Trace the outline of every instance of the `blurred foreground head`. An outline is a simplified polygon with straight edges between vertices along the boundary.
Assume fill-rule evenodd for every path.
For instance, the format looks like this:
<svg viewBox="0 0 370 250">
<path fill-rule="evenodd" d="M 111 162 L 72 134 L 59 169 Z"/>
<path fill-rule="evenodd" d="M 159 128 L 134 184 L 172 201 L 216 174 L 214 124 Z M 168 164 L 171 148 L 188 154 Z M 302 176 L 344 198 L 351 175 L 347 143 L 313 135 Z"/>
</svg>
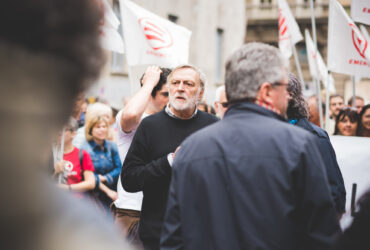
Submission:
<svg viewBox="0 0 370 250">
<path fill-rule="evenodd" d="M 97 78 L 104 60 L 99 37 L 99 24 L 103 15 L 96 0 L 2 0 L 0 10 L 0 138 L 4 146 L 0 147 L 1 172 L 0 179 L 1 186 L 0 225 L 1 236 L 0 249 L 103 249 L 119 249 L 110 246 L 118 242 L 112 239 L 114 232 L 81 203 L 75 203 L 66 193 L 60 191 L 46 180 L 48 160 L 51 156 L 51 145 L 52 139 L 67 121 L 71 113 L 76 97 L 82 91 Z"/>
<path fill-rule="evenodd" d="M 47 145 L 50 134 L 56 133 L 67 120 L 71 112 L 76 96 L 98 77 L 103 61 L 103 53 L 100 46 L 99 33 L 99 24 L 102 17 L 102 13 L 96 0 L 91 0 L 35 0 L 31 1 L 23 0 L 18 1 L 6 0 L 1 2 L 0 16 L 0 117 L 11 130 L 1 132 L 2 136 L 6 135 L 7 142 L 17 143 L 17 147 L 24 146 L 30 150 L 30 144 L 37 148 Z"/>
</svg>

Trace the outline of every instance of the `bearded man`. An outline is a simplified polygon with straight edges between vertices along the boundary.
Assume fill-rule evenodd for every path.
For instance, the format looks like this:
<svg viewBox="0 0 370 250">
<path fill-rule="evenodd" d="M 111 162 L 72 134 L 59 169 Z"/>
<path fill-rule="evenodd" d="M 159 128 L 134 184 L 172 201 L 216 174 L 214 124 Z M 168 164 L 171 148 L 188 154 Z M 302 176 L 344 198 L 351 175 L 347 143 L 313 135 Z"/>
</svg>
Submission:
<svg viewBox="0 0 370 250">
<path fill-rule="evenodd" d="M 168 77 L 167 81 L 167 85 L 169 92 L 169 105 L 162 111 L 143 119 L 137 130 L 123 165 L 121 176 L 122 187 L 128 192 L 134 192 L 143 191 L 143 199 L 139 230 L 139 234 L 145 249 L 159 249 L 160 235 L 164 217 L 171 175 L 171 167 L 177 151 L 183 140 L 196 131 L 219 120 L 214 116 L 197 109 L 197 104 L 202 98 L 204 92 L 205 76 L 197 69 L 190 65 L 182 65 L 175 68 Z"/>
</svg>

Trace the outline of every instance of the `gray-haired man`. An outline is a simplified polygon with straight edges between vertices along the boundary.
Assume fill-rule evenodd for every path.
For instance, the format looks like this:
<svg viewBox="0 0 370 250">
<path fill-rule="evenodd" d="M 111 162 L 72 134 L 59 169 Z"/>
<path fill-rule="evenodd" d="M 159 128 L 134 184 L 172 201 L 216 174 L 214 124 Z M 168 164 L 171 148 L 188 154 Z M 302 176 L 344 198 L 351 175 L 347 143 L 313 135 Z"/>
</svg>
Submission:
<svg viewBox="0 0 370 250">
<path fill-rule="evenodd" d="M 228 106 L 225 89 L 225 88 L 224 84 L 216 89 L 216 95 L 214 104 L 216 111 L 217 116 L 221 119 L 223 118 Z"/>
<path fill-rule="evenodd" d="M 205 79 L 204 75 L 194 67 L 189 65 L 182 65 L 174 69 L 169 75 L 167 79 L 167 85 L 169 93 L 169 104 L 164 111 L 155 114 L 143 119 L 137 130 L 123 165 L 121 180 L 123 188 L 128 192 L 134 192 L 143 191 L 144 194 L 140 219 L 139 230 L 139 234 L 145 249 L 159 249 L 160 234 L 166 205 L 171 174 L 171 166 L 178 147 L 185 138 L 194 132 L 204 127 L 217 121 L 216 117 L 207 113 L 197 110 L 196 106 L 201 99 L 204 91 Z"/>
<path fill-rule="evenodd" d="M 330 246 L 339 227 L 330 194 L 322 159 L 314 137 L 309 133 L 287 123 L 284 117 L 288 103 L 287 80 L 287 63 L 276 48 L 262 43 L 249 43 L 237 50 L 227 61 L 225 81 L 227 98 L 230 104 L 223 120 L 196 133 L 183 142 L 174 162 L 166 214 L 161 237 L 161 249 L 282 249 L 286 250 L 307 249 L 326 249 Z"/>
</svg>

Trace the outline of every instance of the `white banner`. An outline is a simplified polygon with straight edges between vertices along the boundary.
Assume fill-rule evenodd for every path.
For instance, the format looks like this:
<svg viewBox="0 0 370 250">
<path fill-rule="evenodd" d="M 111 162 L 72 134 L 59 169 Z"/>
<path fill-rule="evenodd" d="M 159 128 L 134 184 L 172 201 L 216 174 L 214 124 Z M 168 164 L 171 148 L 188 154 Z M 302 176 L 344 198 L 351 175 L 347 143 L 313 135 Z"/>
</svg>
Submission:
<svg viewBox="0 0 370 250">
<path fill-rule="evenodd" d="M 351 17 L 352 17 L 354 21 L 363 23 L 369 25 L 370 25 L 370 1 L 368 0 L 351 0 Z"/>
<path fill-rule="evenodd" d="M 104 18 L 102 22 L 102 24 L 100 28 L 101 35 L 101 39 L 102 47 L 108 50 L 113 51 L 119 53 L 124 53 L 124 49 L 123 42 L 122 38 L 118 31 L 118 29 L 120 22 L 111 8 L 107 0 L 102 0 L 101 5 L 103 9 L 104 13 Z"/>
<path fill-rule="evenodd" d="M 337 159 L 344 181 L 347 194 L 346 197 L 346 211 L 341 220 L 342 229 L 348 227 L 352 220 L 351 211 L 351 204 L 352 186 L 355 182 L 357 185 L 356 198 L 356 202 L 366 191 L 370 189 L 370 155 L 369 151 L 370 147 L 370 138 L 362 137 L 336 136 L 331 136 L 330 139 L 336 154 Z"/>
<path fill-rule="evenodd" d="M 328 69 L 335 72 L 340 73 L 357 76 L 358 77 L 370 77 L 370 54 L 369 43 L 354 23 L 349 17 L 341 5 L 335 0 L 330 0 L 329 15 L 328 48 Z"/>
<path fill-rule="evenodd" d="M 292 54 L 292 47 L 297 43 L 303 39 L 303 38 L 298 25 L 286 1 L 287 0 L 278 0 L 279 14 L 278 24 L 279 30 L 279 48 L 281 52 L 285 57 L 290 58 Z"/>
<path fill-rule="evenodd" d="M 365 38 L 368 42 L 370 42 L 370 38 L 369 33 L 368 33 L 366 28 L 364 27 L 366 26 L 360 25 L 360 29 Z"/>
<path fill-rule="evenodd" d="M 130 66 L 136 65 L 151 64 L 168 67 L 174 67 L 188 62 L 189 46 L 191 31 L 185 28 L 158 16 L 150 12 L 128 0 L 120 0 L 121 11 L 122 15 L 123 29 L 127 61 Z"/>
<path fill-rule="evenodd" d="M 336 92 L 336 91 L 333 78 L 330 74 L 329 85 L 328 85 L 327 81 L 328 83 L 328 71 L 324 61 L 318 50 L 316 55 L 315 51 L 315 47 L 308 30 L 306 28 L 305 33 L 305 38 L 307 54 L 309 65 L 310 72 L 312 77 L 317 77 L 323 82 L 325 87 L 329 89 L 330 92 Z"/>
</svg>

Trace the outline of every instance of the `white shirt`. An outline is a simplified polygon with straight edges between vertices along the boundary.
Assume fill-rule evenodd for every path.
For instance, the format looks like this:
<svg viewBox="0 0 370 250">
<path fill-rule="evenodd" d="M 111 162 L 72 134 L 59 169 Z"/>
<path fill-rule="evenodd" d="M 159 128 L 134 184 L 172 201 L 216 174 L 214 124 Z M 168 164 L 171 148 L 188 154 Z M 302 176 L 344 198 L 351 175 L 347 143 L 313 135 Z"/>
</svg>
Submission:
<svg viewBox="0 0 370 250">
<path fill-rule="evenodd" d="M 121 176 L 119 176 L 117 187 L 118 199 L 114 203 L 117 208 L 124 209 L 128 209 L 132 210 L 141 211 L 141 208 L 143 196 L 143 192 L 130 193 L 125 191 L 122 186 L 121 181 Z M 117 137 L 117 144 L 120 158 L 123 163 L 126 156 L 134 136 L 136 132 L 136 129 L 128 133 L 124 132 L 121 127 L 120 123 L 122 114 L 122 110 L 116 115 L 116 122 L 118 134 Z M 142 119 L 149 115 L 144 112 L 141 118 Z"/>
<path fill-rule="evenodd" d="M 79 128 L 78 129 L 74 138 L 72 142 L 73 145 L 78 148 L 81 148 L 84 143 L 86 142 L 85 131 L 85 126 Z"/>
</svg>

